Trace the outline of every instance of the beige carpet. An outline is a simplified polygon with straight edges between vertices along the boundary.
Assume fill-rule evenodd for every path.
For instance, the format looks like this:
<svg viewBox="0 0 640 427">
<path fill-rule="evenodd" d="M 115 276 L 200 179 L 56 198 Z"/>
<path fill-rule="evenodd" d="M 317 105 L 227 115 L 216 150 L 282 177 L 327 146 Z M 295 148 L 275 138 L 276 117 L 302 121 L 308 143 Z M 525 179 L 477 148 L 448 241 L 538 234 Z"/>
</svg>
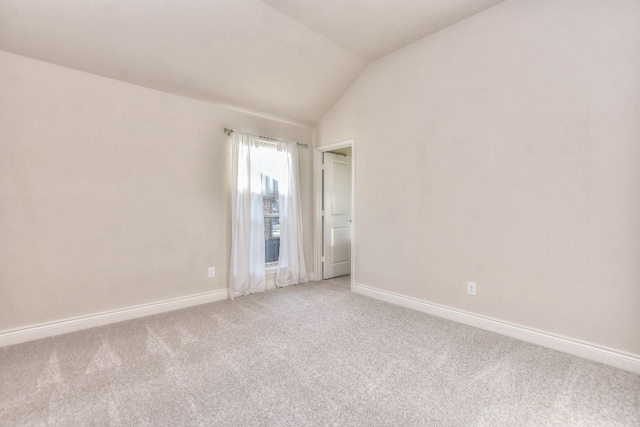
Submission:
<svg viewBox="0 0 640 427">
<path fill-rule="evenodd" d="M 129 426 L 306 426 L 329 425 L 372 426 L 541 426 L 640 426 L 640 376 L 631 373 L 351 293 L 345 280 L 312 283 L 225 301 L 0 349 L 0 425 Z"/>
</svg>

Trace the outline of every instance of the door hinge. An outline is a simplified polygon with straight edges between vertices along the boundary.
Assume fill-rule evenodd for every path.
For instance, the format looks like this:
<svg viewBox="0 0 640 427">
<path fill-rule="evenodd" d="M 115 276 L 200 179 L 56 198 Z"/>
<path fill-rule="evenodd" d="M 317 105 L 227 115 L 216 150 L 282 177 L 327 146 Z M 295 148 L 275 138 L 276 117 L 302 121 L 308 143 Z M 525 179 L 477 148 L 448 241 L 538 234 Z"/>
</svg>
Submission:
<svg viewBox="0 0 640 427">
<path fill-rule="evenodd" d="M 325 258 L 323 255 L 321 258 L 321 262 L 325 262 Z"/>
<path fill-rule="evenodd" d="M 321 212 L 321 216 L 323 216 L 324 218 L 325 214 L 325 210 L 322 210 Z"/>
</svg>

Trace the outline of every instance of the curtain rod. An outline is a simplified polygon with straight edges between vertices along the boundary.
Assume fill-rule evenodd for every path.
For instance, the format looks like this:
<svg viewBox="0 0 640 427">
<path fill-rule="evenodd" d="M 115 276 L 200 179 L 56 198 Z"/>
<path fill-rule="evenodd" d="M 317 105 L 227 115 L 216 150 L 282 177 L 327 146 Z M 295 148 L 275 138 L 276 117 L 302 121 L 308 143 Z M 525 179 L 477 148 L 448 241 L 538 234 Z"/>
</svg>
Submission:
<svg viewBox="0 0 640 427">
<path fill-rule="evenodd" d="M 303 147 L 308 148 L 308 144 L 298 143 L 300 142 L 294 141 L 289 141 L 281 139 L 272 138 L 259 135 L 255 135 L 257 136 L 261 139 L 278 142 L 278 141 L 289 142 L 294 142 L 298 145 Z M 234 129 L 224 128 L 224 132 L 229 136 L 236 130 Z"/>
</svg>

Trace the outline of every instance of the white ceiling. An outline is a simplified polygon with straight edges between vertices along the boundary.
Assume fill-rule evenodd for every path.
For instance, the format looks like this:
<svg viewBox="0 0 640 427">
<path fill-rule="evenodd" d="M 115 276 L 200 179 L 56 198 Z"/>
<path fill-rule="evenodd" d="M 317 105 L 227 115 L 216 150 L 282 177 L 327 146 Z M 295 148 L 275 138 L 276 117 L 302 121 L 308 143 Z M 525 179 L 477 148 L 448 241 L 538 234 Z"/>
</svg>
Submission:
<svg viewBox="0 0 640 427">
<path fill-rule="evenodd" d="M 372 61 L 497 4 L 505 0 L 260 0 L 368 61 Z"/>
<path fill-rule="evenodd" d="M 317 123 L 371 61 L 505 0 L 148 0 L 2 0 L 0 4 L 0 49 L 67 67 L 291 122 L 311 126 Z"/>
</svg>

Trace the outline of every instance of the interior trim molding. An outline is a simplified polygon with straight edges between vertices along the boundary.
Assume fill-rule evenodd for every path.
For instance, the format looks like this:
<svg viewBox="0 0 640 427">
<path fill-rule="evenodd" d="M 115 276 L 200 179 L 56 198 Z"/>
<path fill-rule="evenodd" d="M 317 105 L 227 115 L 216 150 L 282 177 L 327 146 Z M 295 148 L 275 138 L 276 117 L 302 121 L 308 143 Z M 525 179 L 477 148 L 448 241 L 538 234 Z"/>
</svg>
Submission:
<svg viewBox="0 0 640 427">
<path fill-rule="evenodd" d="M 228 289 L 214 291 L 134 306 L 103 312 L 34 325 L 10 330 L 0 331 L 0 348 L 25 342 L 72 332 L 119 322 L 194 306 L 227 299 L 229 295 Z"/>
<path fill-rule="evenodd" d="M 278 288 L 275 281 L 277 272 L 277 268 L 271 268 L 266 270 L 265 277 L 265 287 L 266 291 L 273 290 Z M 309 281 L 311 281 L 314 276 L 314 272 L 308 272 Z"/>
<path fill-rule="evenodd" d="M 265 274 L 265 289 L 268 290 L 276 289 L 276 285 L 275 280 L 277 272 L 277 268 L 272 268 L 274 269 L 268 269 Z"/>
<path fill-rule="evenodd" d="M 542 346 L 640 374 L 640 356 L 549 333 L 507 322 L 432 303 L 422 300 L 360 284 L 353 283 L 351 287 L 352 291 L 359 294 L 454 321 Z"/>
<path fill-rule="evenodd" d="M 322 228 L 323 224 L 322 217 L 322 199 L 323 195 L 322 188 L 323 183 L 322 174 L 322 167 L 323 153 L 329 151 L 348 147 L 352 148 L 352 160 L 351 183 L 352 187 L 351 202 L 351 284 L 355 283 L 355 274 L 354 255 L 355 251 L 356 205 L 356 139 L 349 139 L 343 141 L 331 144 L 315 147 L 313 161 L 314 209 L 314 260 L 313 262 L 315 274 L 309 276 L 311 280 L 319 281 L 323 279 L 323 270 L 322 261 L 323 243 Z"/>
</svg>

